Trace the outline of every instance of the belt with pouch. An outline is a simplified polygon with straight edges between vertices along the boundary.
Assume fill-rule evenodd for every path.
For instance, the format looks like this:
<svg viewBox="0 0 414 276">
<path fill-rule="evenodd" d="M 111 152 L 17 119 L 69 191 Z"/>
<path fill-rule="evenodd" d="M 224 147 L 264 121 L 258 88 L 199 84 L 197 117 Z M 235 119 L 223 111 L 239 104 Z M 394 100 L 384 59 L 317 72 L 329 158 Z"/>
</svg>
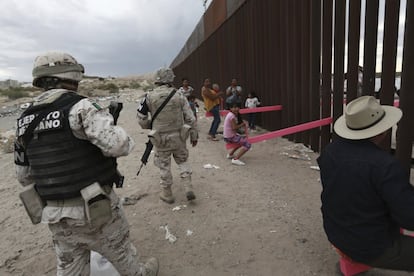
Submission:
<svg viewBox="0 0 414 276">
<path fill-rule="evenodd" d="M 84 206 L 85 204 L 85 202 L 81 195 L 80 197 L 68 198 L 70 199 L 54 200 L 46 200 L 46 204 L 47 206 L 56 207 L 69 207 Z M 104 191 L 106 193 L 109 195 L 110 194 L 112 189 L 111 187 L 107 185 L 100 186 Z"/>
<path fill-rule="evenodd" d="M 69 207 L 84 206 L 84 201 L 82 197 L 77 197 L 73 198 L 60 200 L 46 200 L 46 204 L 47 206 L 56 207 Z"/>
</svg>

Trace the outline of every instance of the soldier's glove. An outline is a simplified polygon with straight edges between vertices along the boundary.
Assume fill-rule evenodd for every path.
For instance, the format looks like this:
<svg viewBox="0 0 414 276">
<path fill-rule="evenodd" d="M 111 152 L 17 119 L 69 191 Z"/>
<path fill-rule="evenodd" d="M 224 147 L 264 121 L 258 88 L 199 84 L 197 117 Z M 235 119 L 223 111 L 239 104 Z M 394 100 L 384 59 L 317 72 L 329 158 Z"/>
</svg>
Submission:
<svg viewBox="0 0 414 276">
<path fill-rule="evenodd" d="M 193 128 L 192 127 L 189 131 L 190 141 L 197 141 L 198 139 L 198 133 L 197 129 Z"/>
</svg>

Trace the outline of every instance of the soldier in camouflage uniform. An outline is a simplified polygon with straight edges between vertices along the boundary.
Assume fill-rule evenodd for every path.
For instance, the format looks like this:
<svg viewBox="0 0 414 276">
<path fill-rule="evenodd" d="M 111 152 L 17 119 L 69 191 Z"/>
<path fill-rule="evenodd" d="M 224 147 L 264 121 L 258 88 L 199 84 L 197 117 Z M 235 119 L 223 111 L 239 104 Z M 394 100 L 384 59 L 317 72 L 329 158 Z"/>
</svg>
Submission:
<svg viewBox="0 0 414 276">
<path fill-rule="evenodd" d="M 152 91 L 148 92 L 142 100 L 138 109 L 138 115 L 139 123 L 143 129 L 153 128 L 148 135 L 155 148 L 155 154 L 154 163 L 160 170 L 161 179 L 160 183 L 161 187 L 160 199 L 167 203 L 172 204 L 175 200 L 172 193 L 171 186 L 173 182 L 171 171 L 171 155 L 179 167 L 181 182 L 184 186 L 188 201 L 195 199 L 191 179 L 192 170 L 188 161 L 189 154 L 186 145 L 186 140 L 190 135 L 190 141 L 193 147 L 197 145 L 198 133 L 196 125 L 196 119 L 185 96 L 178 90 L 168 102 L 153 122 L 148 114 L 153 115 L 159 107 L 174 89 L 171 85 L 175 77 L 173 71 L 169 68 L 158 69 L 155 84 L 158 86 Z"/>
<path fill-rule="evenodd" d="M 53 236 L 54 247 L 57 255 L 57 275 L 77 276 L 90 274 L 90 250 L 98 252 L 109 260 L 121 275 L 158 275 L 158 260 L 152 257 L 144 264 L 139 262 L 129 236 L 129 227 L 119 200 L 112 187 L 117 178 L 116 157 L 128 155 L 135 145 L 134 141 L 121 127 L 114 125 L 114 119 L 107 108 L 103 108 L 89 99 L 81 96 L 75 92 L 83 75 L 84 69 L 73 57 L 65 53 L 49 52 L 36 58 L 33 71 L 33 85 L 45 90 L 23 114 L 18 120 L 17 139 L 15 145 L 15 159 L 18 181 L 24 186 L 33 186 L 45 205 L 41 214 L 41 222 L 48 224 Z M 106 219 L 96 226 L 85 216 L 87 206 L 79 191 L 93 183 L 102 190 L 104 198 L 108 201 Z M 95 197 L 97 203 L 103 198 Z M 38 117 L 44 119 L 36 121 Z"/>
</svg>

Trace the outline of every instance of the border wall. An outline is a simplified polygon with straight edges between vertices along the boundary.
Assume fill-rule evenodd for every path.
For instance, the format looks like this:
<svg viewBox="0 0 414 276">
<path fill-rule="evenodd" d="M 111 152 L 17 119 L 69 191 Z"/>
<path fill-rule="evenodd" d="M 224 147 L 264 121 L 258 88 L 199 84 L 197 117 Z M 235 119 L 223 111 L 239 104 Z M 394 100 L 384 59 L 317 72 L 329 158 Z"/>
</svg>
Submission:
<svg viewBox="0 0 414 276">
<path fill-rule="evenodd" d="M 384 1 L 374 0 L 312 0 L 308 1 L 294 0 L 214 0 L 201 19 L 180 52 L 171 64 L 176 76 L 176 85 L 179 86 L 182 77 L 188 77 L 199 98 L 203 79 L 208 78 L 220 85 L 223 91 L 228 86 L 232 78 L 237 78 L 244 91 L 244 96 L 251 91 L 255 91 L 264 105 L 283 105 L 283 111 L 265 113 L 258 115 L 258 124 L 269 130 L 275 130 L 329 117 L 335 120 L 343 113 L 344 101 L 349 101 L 361 95 L 358 91 L 358 86 L 362 86 L 362 94 L 375 95 L 375 78 L 379 75 L 381 79 L 381 89 L 380 100 L 382 104 L 392 105 L 394 101 L 398 39 L 404 39 L 404 49 L 413 49 L 414 39 L 414 1 L 407 1 L 406 9 L 402 11 L 400 0 L 385 0 L 384 27 L 382 42 L 378 40 L 379 16 L 379 6 Z M 404 50 L 402 59 L 400 106 L 404 114 L 397 131 L 396 155 L 406 167 L 410 167 L 414 134 L 414 128 L 410 125 L 414 120 L 414 53 Z M 320 151 L 334 136 L 331 125 L 290 135 L 290 140 L 308 145 L 315 151 Z M 381 60 L 381 72 L 377 72 L 377 50 L 380 45 L 383 49 Z M 358 78 L 358 69 L 363 67 L 363 79 L 361 84 Z M 405 18 L 404 31 L 399 33 L 399 22 Z M 382 147 L 389 150 L 391 143 L 391 133 L 388 140 Z M 347 79 L 346 92 L 344 86 L 345 74 Z M 361 11 L 366 11 L 365 16 L 361 16 Z"/>
</svg>

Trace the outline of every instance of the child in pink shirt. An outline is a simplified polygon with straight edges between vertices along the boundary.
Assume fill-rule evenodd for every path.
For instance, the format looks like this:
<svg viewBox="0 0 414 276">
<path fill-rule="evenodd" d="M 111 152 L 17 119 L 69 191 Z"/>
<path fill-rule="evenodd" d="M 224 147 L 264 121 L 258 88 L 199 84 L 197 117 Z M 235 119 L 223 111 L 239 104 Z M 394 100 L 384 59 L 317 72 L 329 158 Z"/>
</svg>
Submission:
<svg viewBox="0 0 414 276">
<path fill-rule="evenodd" d="M 230 111 L 226 116 L 224 121 L 223 132 L 224 141 L 227 143 L 236 144 L 237 146 L 230 151 L 227 155 L 227 159 L 232 159 L 232 164 L 241 166 L 246 164 L 238 159 L 242 156 L 251 148 L 251 144 L 248 142 L 247 137 L 244 137 L 237 133 L 237 130 L 240 128 L 245 127 L 245 122 L 238 123 L 237 117 L 239 113 L 240 108 L 240 104 L 232 103 L 230 106 Z M 240 149 L 237 153 L 235 152 Z"/>
</svg>

